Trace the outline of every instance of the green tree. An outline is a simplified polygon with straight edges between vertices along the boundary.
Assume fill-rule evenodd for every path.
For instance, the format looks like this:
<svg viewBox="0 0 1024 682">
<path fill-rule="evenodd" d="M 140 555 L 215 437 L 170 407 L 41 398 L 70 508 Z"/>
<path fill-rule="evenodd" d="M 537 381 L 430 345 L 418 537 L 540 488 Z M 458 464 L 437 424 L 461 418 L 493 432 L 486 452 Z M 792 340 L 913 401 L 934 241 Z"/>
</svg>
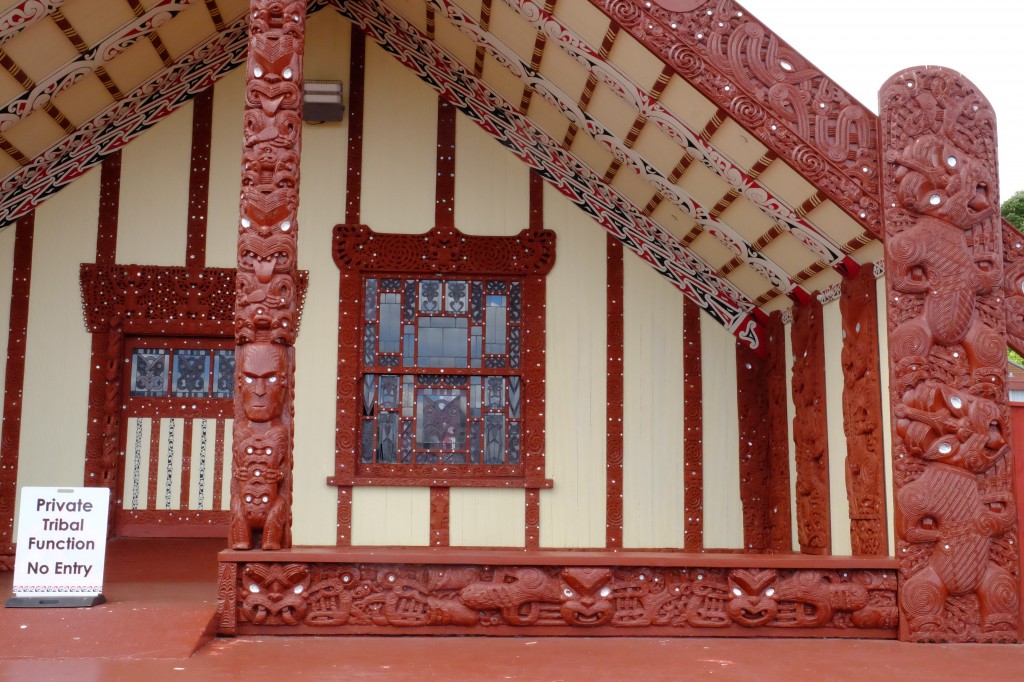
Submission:
<svg viewBox="0 0 1024 682">
<path fill-rule="evenodd" d="M 1024 231 L 1024 190 L 1015 193 L 1001 205 L 1001 212 L 1002 216 L 1019 230 Z"/>
</svg>

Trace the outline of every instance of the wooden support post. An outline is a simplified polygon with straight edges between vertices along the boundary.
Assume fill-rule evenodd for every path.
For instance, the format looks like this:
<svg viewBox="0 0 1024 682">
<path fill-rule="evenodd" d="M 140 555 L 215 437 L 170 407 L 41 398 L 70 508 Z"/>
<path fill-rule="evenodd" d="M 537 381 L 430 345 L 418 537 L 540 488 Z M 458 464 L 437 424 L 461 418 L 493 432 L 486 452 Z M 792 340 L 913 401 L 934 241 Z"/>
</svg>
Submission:
<svg viewBox="0 0 1024 682">
<path fill-rule="evenodd" d="M 1014 504 L 1012 437 L 1006 387 L 1006 311 L 1000 287 L 1004 276 L 1002 228 L 998 211 L 995 114 L 985 97 L 963 75 L 941 67 L 916 67 L 892 76 L 880 90 L 880 140 L 886 257 L 897 555 L 900 562 L 900 638 L 915 641 L 1017 641 L 1020 599 L 1017 521 Z"/>
</svg>

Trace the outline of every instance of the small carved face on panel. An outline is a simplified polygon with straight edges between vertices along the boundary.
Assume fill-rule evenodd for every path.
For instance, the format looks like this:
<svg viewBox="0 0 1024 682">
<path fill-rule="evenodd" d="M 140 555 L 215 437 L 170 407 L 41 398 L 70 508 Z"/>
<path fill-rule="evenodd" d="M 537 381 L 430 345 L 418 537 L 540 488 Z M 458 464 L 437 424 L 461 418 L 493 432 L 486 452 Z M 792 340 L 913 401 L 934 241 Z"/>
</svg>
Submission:
<svg viewBox="0 0 1024 682">
<path fill-rule="evenodd" d="M 942 219 L 966 229 L 995 213 L 992 195 L 994 185 L 985 168 L 952 145 L 933 135 L 923 135 L 909 143 L 897 160 L 899 167 L 896 173 L 898 183 L 897 196 L 905 208 L 914 212 Z"/>
<path fill-rule="evenodd" d="M 279 344 L 263 343 L 252 343 L 241 346 L 241 375 L 239 389 L 242 399 L 244 413 L 249 420 L 255 422 L 267 422 L 280 416 L 282 411 L 287 389 L 287 349 Z"/>
<path fill-rule="evenodd" d="M 571 625 L 592 626 L 606 625 L 613 619 L 615 612 L 612 588 L 609 584 L 611 580 L 611 572 L 605 569 L 567 568 L 561 572 L 561 614 L 565 621 Z"/>
<path fill-rule="evenodd" d="M 730 597 L 726 610 L 734 622 L 747 627 L 756 627 L 765 625 L 774 619 L 778 611 L 778 605 L 776 601 L 776 572 L 772 570 L 753 570 L 739 569 L 731 572 L 728 578 Z"/>
<path fill-rule="evenodd" d="M 241 610 L 245 618 L 255 624 L 276 624 L 299 625 L 308 609 L 306 599 L 310 584 L 309 567 L 303 564 L 248 564 L 242 571 L 241 578 L 244 597 Z"/>
<path fill-rule="evenodd" d="M 1009 445 L 1005 435 L 1008 430 L 1007 415 L 994 401 L 933 382 L 926 382 L 907 394 L 902 405 L 896 407 L 897 430 L 911 451 L 926 459 L 963 468 L 974 473 L 984 472 L 1009 452 Z"/>
</svg>

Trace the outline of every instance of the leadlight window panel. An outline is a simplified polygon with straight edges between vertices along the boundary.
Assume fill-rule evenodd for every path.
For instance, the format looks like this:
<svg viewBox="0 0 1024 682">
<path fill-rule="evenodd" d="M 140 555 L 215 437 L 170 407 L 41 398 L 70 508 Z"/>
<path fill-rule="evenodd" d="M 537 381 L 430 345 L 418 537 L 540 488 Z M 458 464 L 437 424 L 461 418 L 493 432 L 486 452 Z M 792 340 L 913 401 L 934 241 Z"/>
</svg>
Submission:
<svg viewBox="0 0 1024 682">
<path fill-rule="evenodd" d="M 364 282 L 362 410 L 360 436 L 360 461 L 365 464 L 470 464 L 521 465 L 520 435 L 522 431 L 521 378 L 515 371 L 520 365 L 521 282 L 504 278 L 456 279 L 367 277 Z"/>
<path fill-rule="evenodd" d="M 171 399 L 180 398 L 210 400 L 232 400 L 234 395 L 234 349 L 196 347 L 186 341 L 177 342 L 173 339 L 151 341 L 130 349 L 130 369 L 128 397 L 146 399 Z"/>
</svg>

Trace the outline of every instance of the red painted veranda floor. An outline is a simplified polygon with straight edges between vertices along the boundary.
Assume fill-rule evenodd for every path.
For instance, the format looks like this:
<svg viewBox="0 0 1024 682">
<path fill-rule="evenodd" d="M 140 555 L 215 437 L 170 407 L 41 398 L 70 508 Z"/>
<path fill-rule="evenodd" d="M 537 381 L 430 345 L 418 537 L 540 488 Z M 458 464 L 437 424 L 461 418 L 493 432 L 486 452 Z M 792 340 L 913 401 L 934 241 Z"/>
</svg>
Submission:
<svg viewBox="0 0 1024 682">
<path fill-rule="evenodd" d="M 394 637 L 275 637 L 214 639 L 209 628 L 216 602 L 216 555 L 222 540 L 115 540 L 108 548 L 105 593 L 110 603 L 91 609 L 5 609 L 0 612 L 0 679 L 39 682 L 46 680 L 293 680 L 297 679 L 380 680 L 749 680 L 760 682 L 771 680 L 1024 680 L 1024 646 L 914 645 L 890 641 L 777 639 Z M 4 598 L 10 595 L 11 573 L 0 573 L 0 589 Z"/>
</svg>

